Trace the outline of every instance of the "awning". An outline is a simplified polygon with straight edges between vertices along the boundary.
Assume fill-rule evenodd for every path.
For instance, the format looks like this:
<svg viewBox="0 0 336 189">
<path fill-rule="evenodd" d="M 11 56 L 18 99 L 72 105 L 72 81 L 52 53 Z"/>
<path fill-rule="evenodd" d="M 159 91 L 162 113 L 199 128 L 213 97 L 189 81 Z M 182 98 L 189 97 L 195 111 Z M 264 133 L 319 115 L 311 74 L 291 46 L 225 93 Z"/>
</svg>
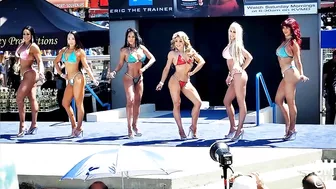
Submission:
<svg viewBox="0 0 336 189">
<path fill-rule="evenodd" d="M 89 6 L 88 0 L 46 0 L 49 2 L 62 9 L 71 8 L 88 8 Z"/>
</svg>

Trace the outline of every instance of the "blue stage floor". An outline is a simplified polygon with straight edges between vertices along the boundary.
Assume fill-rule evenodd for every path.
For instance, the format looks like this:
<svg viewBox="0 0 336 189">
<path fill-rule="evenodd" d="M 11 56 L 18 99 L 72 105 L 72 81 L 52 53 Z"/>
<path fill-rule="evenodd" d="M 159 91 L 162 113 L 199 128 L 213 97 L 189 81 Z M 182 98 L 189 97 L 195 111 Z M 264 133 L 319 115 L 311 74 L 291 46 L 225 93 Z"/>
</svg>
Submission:
<svg viewBox="0 0 336 189">
<path fill-rule="evenodd" d="M 228 122 L 220 121 L 225 116 L 222 111 L 216 115 L 207 113 L 205 110 L 201 115 L 198 126 L 198 135 L 199 139 L 189 139 L 182 142 L 179 138 L 177 127 L 174 120 L 170 114 L 154 118 L 144 118 L 140 119 L 138 126 L 143 135 L 142 137 L 136 137 L 133 139 L 126 139 L 127 131 L 125 120 L 110 123 L 98 122 L 86 122 L 83 124 L 84 134 L 83 138 L 68 139 L 66 136 L 70 134 L 70 123 L 39 122 L 39 129 L 37 135 L 27 135 L 22 138 L 15 138 L 18 131 L 18 122 L 0 122 L 0 143 L 44 143 L 95 144 L 128 145 L 132 146 L 145 145 L 171 146 L 184 147 L 209 147 L 215 140 L 222 140 L 229 128 Z M 319 149 L 336 148 L 336 139 L 333 134 L 336 133 L 336 126 L 314 125 L 297 125 L 298 134 L 296 140 L 292 141 L 285 141 L 281 139 L 284 133 L 284 126 L 280 124 L 265 124 L 260 126 L 245 128 L 245 132 L 244 139 L 234 143 L 228 141 L 229 146 L 234 147 L 270 147 L 274 148 L 278 147 L 287 148 L 315 148 Z M 185 131 L 188 135 L 188 128 L 191 122 L 190 116 L 182 114 Z M 26 122 L 28 127 L 31 122 Z"/>
</svg>

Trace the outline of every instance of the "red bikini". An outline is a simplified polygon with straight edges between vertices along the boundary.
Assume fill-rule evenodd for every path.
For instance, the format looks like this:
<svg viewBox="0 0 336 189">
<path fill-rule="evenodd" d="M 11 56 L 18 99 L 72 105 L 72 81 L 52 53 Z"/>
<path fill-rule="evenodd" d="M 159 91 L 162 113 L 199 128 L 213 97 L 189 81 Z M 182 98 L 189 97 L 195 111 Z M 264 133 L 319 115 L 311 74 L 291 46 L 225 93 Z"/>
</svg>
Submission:
<svg viewBox="0 0 336 189">
<path fill-rule="evenodd" d="M 192 59 L 190 59 L 187 61 L 184 59 L 183 59 L 181 55 L 178 55 L 177 63 L 176 66 L 179 65 L 183 65 L 189 63 L 187 64 L 192 64 L 193 60 L 192 62 Z M 188 82 L 189 81 L 184 81 L 178 80 L 179 82 L 180 87 L 183 88 Z"/>
</svg>

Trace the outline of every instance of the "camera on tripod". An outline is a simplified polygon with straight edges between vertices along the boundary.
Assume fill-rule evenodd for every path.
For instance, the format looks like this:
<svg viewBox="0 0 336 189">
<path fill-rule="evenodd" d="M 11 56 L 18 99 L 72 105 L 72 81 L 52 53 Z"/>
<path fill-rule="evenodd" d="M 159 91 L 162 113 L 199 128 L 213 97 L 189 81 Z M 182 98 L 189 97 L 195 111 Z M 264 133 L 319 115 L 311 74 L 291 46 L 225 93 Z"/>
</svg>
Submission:
<svg viewBox="0 0 336 189">
<path fill-rule="evenodd" d="M 226 143 L 219 141 L 214 143 L 213 143 L 210 148 L 210 156 L 214 161 L 219 162 L 220 166 L 228 166 L 232 165 L 233 161 L 233 156 L 230 152 L 229 147 Z"/>
<path fill-rule="evenodd" d="M 233 162 L 233 156 L 230 152 L 229 147 L 225 142 L 221 141 L 217 141 L 210 146 L 210 156 L 212 159 L 213 160 L 219 163 L 223 170 L 223 174 L 220 178 L 224 178 L 224 188 L 227 189 L 228 184 L 227 183 L 227 169 L 230 169 L 233 174 L 234 172 L 230 166 Z"/>
</svg>

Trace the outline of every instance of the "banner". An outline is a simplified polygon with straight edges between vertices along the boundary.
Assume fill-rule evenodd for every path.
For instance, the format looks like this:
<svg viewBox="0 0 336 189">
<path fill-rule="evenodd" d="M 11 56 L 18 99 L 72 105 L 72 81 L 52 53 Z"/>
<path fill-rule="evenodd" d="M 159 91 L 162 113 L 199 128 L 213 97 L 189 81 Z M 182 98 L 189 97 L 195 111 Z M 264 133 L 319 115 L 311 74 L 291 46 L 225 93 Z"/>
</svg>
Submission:
<svg viewBox="0 0 336 189">
<path fill-rule="evenodd" d="M 244 15 L 247 16 L 255 16 L 276 15 L 287 15 L 308 14 L 317 14 L 318 12 L 318 5 L 317 0 L 293 0 L 295 1 L 287 0 L 245 0 L 244 5 Z"/>
<path fill-rule="evenodd" d="M 46 0 L 49 2 L 53 4 L 61 9 L 74 8 L 88 8 L 89 6 L 88 0 Z"/>
<path fill-rule="evenodd" d="M 239 4 L 240 0 L 109 0 L 109 16 L 111 20 L 126 19 L 153 18 L 170 18 L 193 17 L 208 17 L 231 16 L 243 16 L 243 4 Z"/>
<path fill-rule="evenodd" d="M 255 16 L 278 15 L 310 14 L 317 14 L 318 6 L 317 0 L 109 0 L 109 17 L 111 20 L 130 19 L 153 18 L 172 18 L 195 17 L 217 17 L 240 16 Z"/>
<path fill-rule="evenodd" d="M 56 49 L 60 49 L 66 45 L 67 44 L 66 39 L 66 38 L 65 34 L 60 37 L 53 37 L 41 36 L 37 36 L 37 38 L 36 42 L 40 49 L 49 49 L 53 50 Z M 15 51 L 19 45 L 22 41 L 22 37 L 14 36 L 0 36 L 0 50 L 3 51 Z"/>
</svg>

